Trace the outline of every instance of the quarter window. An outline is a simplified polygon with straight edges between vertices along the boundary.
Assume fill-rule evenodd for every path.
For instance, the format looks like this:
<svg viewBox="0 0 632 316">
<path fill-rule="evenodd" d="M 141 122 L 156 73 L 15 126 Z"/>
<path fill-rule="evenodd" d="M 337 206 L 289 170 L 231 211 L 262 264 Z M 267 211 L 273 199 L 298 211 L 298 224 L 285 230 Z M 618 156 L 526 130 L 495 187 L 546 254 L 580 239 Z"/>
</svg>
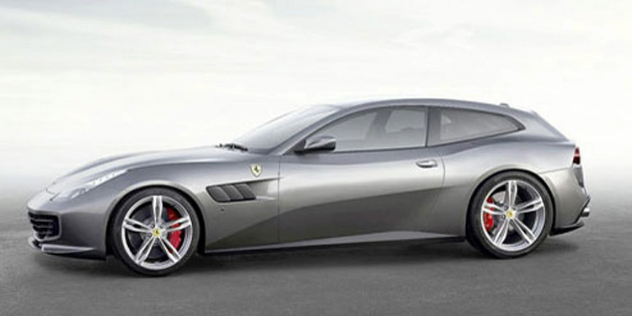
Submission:
<svg viewBox="0 0 632 316">
<path fill-rule="evenodd" d="M 353 115 L 335 122 L 316 133 L 311 137 L 328 136 L 336 137 L 336 147 L 335 152 L 341 152 L 375 150 L 421 147 L 425 146 L 427 129 L 427 112 L 425 108 L 414 108 L 400 108 L 373 110 Z"/>
<path fill-rule="evenodd" d="M 439 109 L 437 133 L 439 135 L 434 135 L 430 141 L 431 145 L 442 144 L 472 139 L 501 134 L 518 130 L 519 128 L 514 122 L 505 116 L 494 114 L 475 111 L 455 109 Z"/>
</svg>

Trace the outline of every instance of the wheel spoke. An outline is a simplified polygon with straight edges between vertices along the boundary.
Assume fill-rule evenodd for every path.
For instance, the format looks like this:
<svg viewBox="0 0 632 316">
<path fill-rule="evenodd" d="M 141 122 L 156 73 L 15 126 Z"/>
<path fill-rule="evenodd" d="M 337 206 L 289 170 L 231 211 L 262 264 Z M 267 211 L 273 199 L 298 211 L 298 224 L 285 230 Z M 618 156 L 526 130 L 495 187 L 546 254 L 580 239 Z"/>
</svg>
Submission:
<svg viewBox="0 0 632 316">
<path fill-rule="evenodd" d="M 151 228 L 144 224 L 136 220 L 130 218 L 126 218 L 124 221 L 123 226 L 126 230 L 139 233 L 151 233 Z"/>
<path fill-rule="evenodd" d="M 540 197 L 528 202 L 520 204 L 515 207 L 517 215 L 518 214 L 522 214 L 535 211 L 543 207 L 544 207 L 544 203 Z"/>
<path fill-rule="evenodd" d="M 499 246 L 503 244 L 507 236 L 508 231 L 509 227 L 509 220 L 505 219 L 502 223 L 497 232 L 493 240 L 493 243 L 497 246 Z"/>
<path fill-rule="evenodd" d="M 504 204 L 509 207 L 513 207 L 515 205 L 517 194 L 518 188 L 517 181 L 515 180 L 511 180 L 507 182 L 505 196 L 504 200 Z"/>
<path fill-rule="evenodd" d="M 511 221 L 512 225 L 518 233 L 529 245 L 533 243 L 536 239 L 535 235 L 533 233 L 523 222 L 516 218 Z"/>
<path fill-rule="evenodd" d="M 504 210 L 499 206 L 493 203 L 484 203 L 483 206 L 483 212 L 493 215 L 502 215 L 504 214 Z"/>
<path fill-rule="evenodd" d="M 178 251 L 166 238 L 162 237 L 160 238 L 159 239 L 159 243 L 164 253 L 168 256 L 171 261 L 175 263 L 179 261 L 181 257 Z"/>
<path fill-rule="evenodd" d="M 135 263 L 140 265 L 141 264 L 146 260 L 150 253 L 153 247 L 155 241 L 155 237 L 151 237 L 146 239 L 141 246 L 139 250 L 136 254 L 134 259 Z"/>
<path fill-rule="evenodd" d="M 168 233 L 184 229 L 191 226 L 192 224 L 190 218 L 191 217 L 186 216 L 173 221 L 169 222 L 163 226 L 167 229 L 165 231 Z M 172 227 L 175 226 L 178 225 L 177 227 Z"/>
<path fill-rule="evenodd" d="M 163 201 L 162 196 L 153 196 L 152 205 L 153 214 L 154 218 L 154 224 L 158 225 L 161 221 L 162 214 L 163 210 Z"/>
</svg>

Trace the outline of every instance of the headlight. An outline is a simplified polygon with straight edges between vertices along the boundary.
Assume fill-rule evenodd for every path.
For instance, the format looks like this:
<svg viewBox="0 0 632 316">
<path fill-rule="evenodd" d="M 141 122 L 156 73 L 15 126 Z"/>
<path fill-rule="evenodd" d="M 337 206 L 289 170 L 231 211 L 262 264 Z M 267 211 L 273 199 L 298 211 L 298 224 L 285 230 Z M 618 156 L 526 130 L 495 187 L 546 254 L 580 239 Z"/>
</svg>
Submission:
<svg viewBox="0 0 632 316">
<path fill-rule="evenodd" d="M 120 170 L 115 172 L 110 173 L 96 179 L 88 182 L 81 185 L 69 188 L 63 190 L 57 195 L 52 199 L 57 200 L 70 200 L 75 198 L 112 179 L 127 172 L 127 170 Z"/>
</svg>

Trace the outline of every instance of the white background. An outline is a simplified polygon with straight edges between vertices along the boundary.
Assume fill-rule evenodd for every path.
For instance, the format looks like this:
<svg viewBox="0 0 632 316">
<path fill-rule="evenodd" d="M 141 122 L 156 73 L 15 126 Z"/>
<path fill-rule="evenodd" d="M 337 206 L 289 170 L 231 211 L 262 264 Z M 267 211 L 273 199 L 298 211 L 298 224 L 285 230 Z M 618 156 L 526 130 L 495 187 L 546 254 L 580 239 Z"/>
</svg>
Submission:
<svg viewBox="0 0 632 316">
<path fill-rule="evenodd" d="M 322 1 L 147 1 L 0 1 L 0 176 L 18 182 L 38 177 L 44 181 L 98 157 L 128 152 L 209 145 L 229 141 L 247 130 L 285 112 L 309 104 L 383 97 L 441 97 L 496 103 L 505 102 L 515 107 L 534 110 L 581 146 L 585 163 L 596 174 L 608 173 L 625 179 L 632 155 L 628 149 L 632 132 L 629 121 L 632 80 L 632 2 L 628 1 Z"/>
</svg>

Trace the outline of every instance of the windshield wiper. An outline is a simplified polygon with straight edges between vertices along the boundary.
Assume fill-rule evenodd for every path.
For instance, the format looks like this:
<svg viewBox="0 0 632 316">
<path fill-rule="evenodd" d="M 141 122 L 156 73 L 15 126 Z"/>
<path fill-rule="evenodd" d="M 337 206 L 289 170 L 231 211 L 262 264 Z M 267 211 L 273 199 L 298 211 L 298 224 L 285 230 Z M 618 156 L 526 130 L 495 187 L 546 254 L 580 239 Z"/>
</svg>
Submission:
<svg viewBox="0 0 632 316">
<path fill-rule="evenodd" d="M 248 148 L 242 145 L 235 143 L 223 143 L 218 145 L 218 147 L 222 148 L 235 149 L 243 151 L 248 151 Z"/>
</svg>

